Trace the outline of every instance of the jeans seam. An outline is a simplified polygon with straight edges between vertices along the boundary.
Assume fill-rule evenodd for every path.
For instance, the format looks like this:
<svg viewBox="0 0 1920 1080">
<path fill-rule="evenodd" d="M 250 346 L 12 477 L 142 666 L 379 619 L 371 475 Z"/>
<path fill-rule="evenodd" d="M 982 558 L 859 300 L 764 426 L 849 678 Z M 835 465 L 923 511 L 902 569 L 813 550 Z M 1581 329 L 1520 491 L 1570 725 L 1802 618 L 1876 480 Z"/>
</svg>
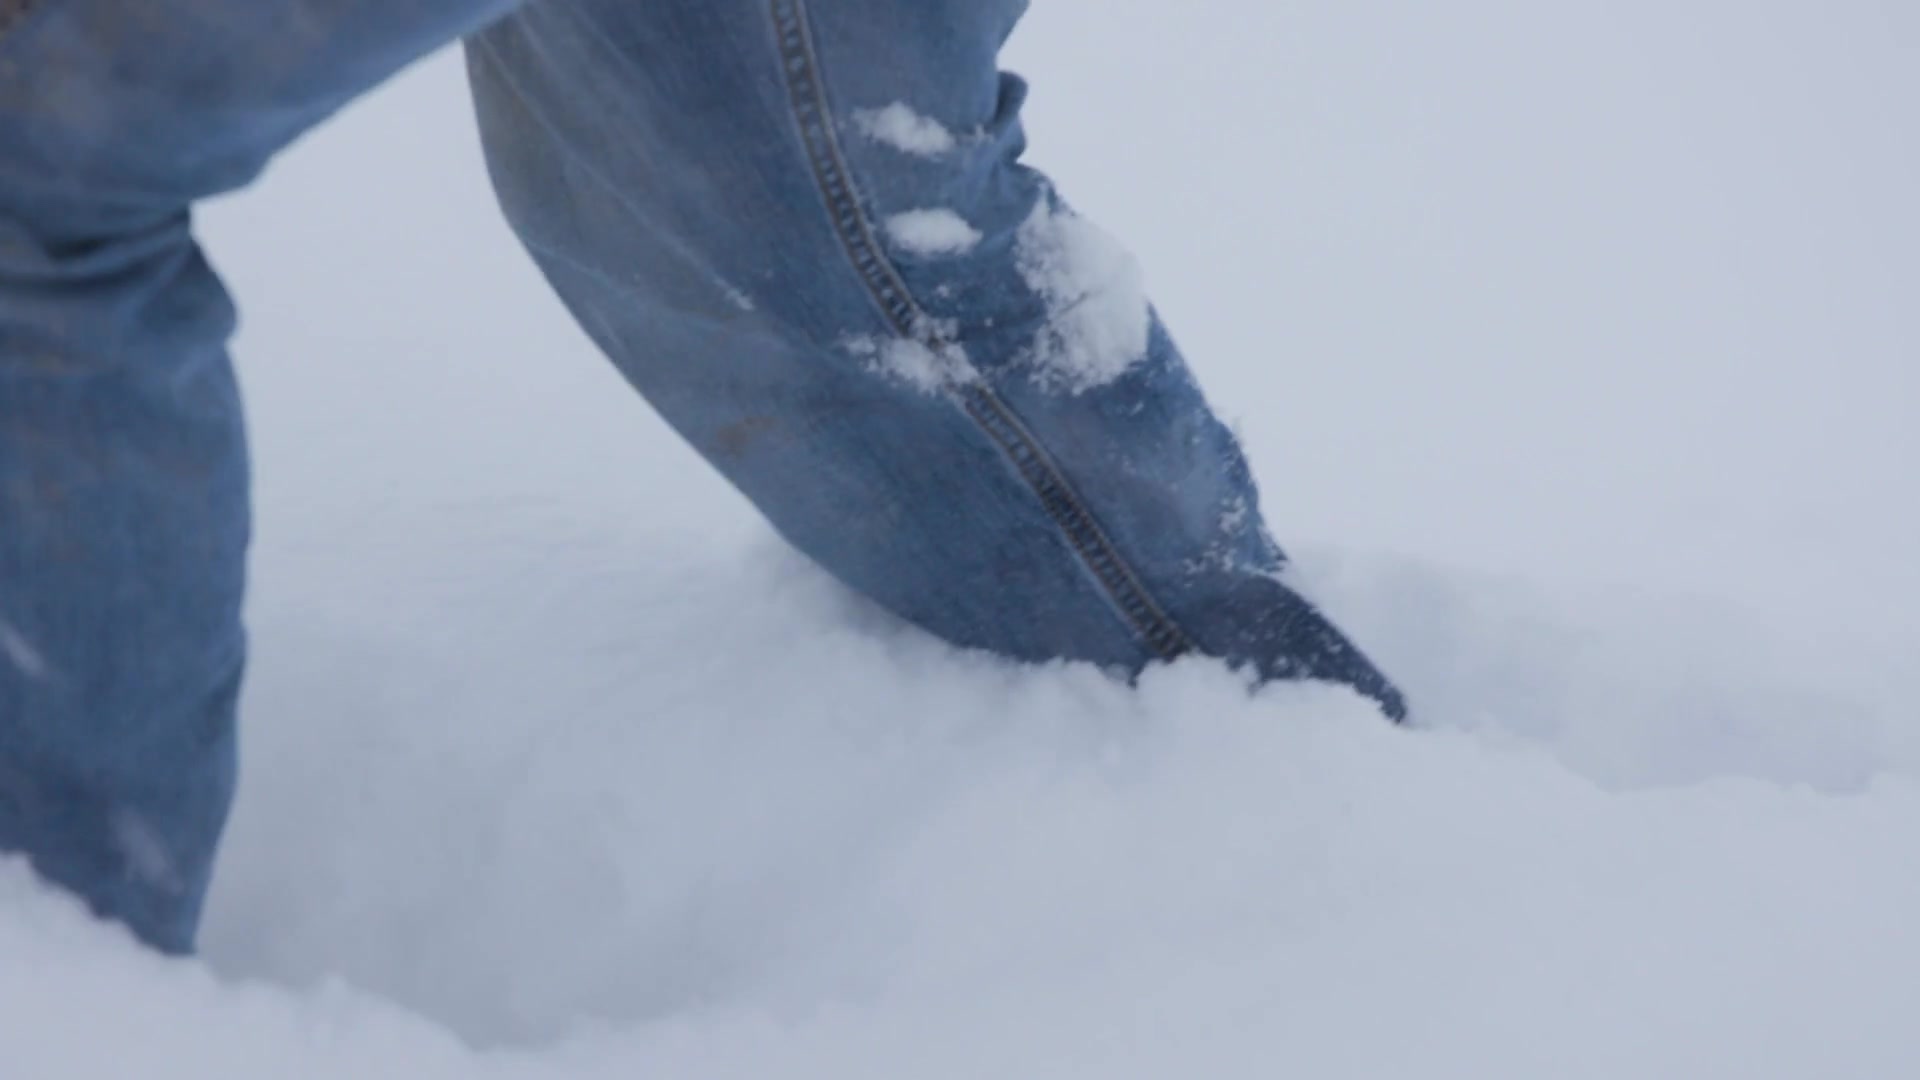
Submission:
<svg viewBox="0 0 1920 1080">
<path fill-rule="evenodd" d="M 898 334 L 943 355 L 954 346 L 927 316 L 876 239 L 872 221 L 858 199 L 837 137 L 804 0 L 769 0 L 778 53 L 796 128 L 838 240 L 874 303 Z M 1194 650 L 1192 642 L 1152 596 L 1040 443 L 1013 411 L 982 379 L 948 382 L 943 391 L 1000 450 L 1026 484 L 1120 615 L 1160 659 L 1172 659 Z"/>
</svg>

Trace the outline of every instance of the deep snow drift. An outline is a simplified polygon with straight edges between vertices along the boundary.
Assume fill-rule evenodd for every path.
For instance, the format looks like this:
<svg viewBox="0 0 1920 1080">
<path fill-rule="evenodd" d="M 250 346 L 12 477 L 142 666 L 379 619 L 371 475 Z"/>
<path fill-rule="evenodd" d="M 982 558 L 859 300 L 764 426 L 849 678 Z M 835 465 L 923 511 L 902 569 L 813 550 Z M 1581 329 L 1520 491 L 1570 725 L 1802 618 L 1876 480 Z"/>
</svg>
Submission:
<svg viewBox="0 0 1920 1080">
<path fill-rule="evenodd" d="M 631 397 L 564 319 L 493 216 L 451 58 L 432 61 L 289 156 L 261 189 L 206 214 L 208 244 L 241 293 L 262 488 L 244 786 L 197 963 L 160 962 L 0 864 L 0 1073 L 8 1077 L 1399 1077 L 1894 1077 L 1920 1071 L 1920 905 L 1919 572 L 1912 467 L 1920 458 L 1920 230 L 1915 17 L 1875 5 L 1425 5 L 1287 10 L 1241 0 L 1164 4 L 1041 3 L 1012 60 L 1035 79 L 1035 161 L 1140 255 L 1151 289 L 1223 411 L 1241 420 L 1275 527 L 1320 597 L 1407 687 L 1422 728 L 1396 732 L 1348 694 L 1310 686 L 1247 693 L 1206 663 L 1157 671 L 1131 693 L 1081 668 L 1023 669 L 948 650 L 865 609 L 792 556 Z"/>
</svg>

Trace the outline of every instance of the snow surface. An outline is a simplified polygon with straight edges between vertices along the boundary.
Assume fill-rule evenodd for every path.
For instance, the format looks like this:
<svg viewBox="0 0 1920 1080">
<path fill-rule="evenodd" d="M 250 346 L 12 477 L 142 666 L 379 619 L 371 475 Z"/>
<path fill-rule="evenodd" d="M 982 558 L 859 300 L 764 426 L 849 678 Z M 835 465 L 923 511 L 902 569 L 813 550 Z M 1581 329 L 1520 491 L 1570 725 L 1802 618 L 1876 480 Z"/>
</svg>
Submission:
<svg viewBox="0 0 1920 1080">
<path fill-rule="evenodd" d="M 1034 81 L 1034 160 L 1144 259 L 1157 300 L 1224 412 L 1241 420 L 1274 526 L 1328 605 L 1407 686 L 1424 728 L 1397 732 L 1340 691 L 1280 686 L 1254 697 L 1204 663 L 1157 671 L 1131 694 L 1080 668 L 1018 669 L 904 632 L 820 580 L 630 397 L 556 306 L 493 217 L 451 57 L 430 63 L 290 155 L 258 190 L 204 215 L 214 256 L 242 290 L 261 489 L 244 785 L 197 962 L 160 961 L 0 864 L 0 1075 L 25 1078 L 1236 1077 L 1906 1077 L 1920 1070 L 1919 676 L 1920 512 L 1912 496 L 1920 381 L 1920 158 L 1914 12 L 1877 4 L 1295 5 L 1057 2 L 1037 5 L 1012 58 Z"/>
</svg>

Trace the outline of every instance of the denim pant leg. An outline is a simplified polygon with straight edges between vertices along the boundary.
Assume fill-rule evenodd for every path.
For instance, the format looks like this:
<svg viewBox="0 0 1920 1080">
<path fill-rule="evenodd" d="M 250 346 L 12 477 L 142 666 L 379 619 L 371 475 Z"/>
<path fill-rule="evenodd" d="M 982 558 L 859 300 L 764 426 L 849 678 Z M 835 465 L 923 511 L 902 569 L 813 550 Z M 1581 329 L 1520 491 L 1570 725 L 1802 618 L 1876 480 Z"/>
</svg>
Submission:
<svg viewBox="0 0 1920 1080">
<path fill-rule="evenodd" d="M 1261 678 L 1314 678 L 1347 683 L 1402 717 L 1401 695 L 1347 639 L 1282 580 L 1283 556 L 1265 530 L 1252 477 L 1234 438 L 1212 413 L 1120 248 L 1065 204 L 1043 175 L 1020 164 L 1022 82 L 997 70 L 996 54 L 1025 5 L 1019 0 L 553 0 L 528 6 L 469 40 L 469 66 L 491 170 L 507 216 L 575 316 L 630 381 L 804 553 L 887 608 L 953 641 L 1027 659 L 1078 658 L 1129 670 L 1194 651 L 1250 666 Z"/>
<path fill-rule="evenodd" d="M 247 466 L 239 403 L 225 348 L 235 318 L 226 293 L 191 238 L 188 209 L 193 200 L 246 183 L 285 142 L 406 61 L 481 24 L 510 5 L 496 0 L 35 0 L 0 6 L 0 851 L 24 852 L 38 870 L 164 951 L 189 951 L 235 779 L 234 711 L 244 652 L 239 616 L 248 528 Z"/>
</svg>

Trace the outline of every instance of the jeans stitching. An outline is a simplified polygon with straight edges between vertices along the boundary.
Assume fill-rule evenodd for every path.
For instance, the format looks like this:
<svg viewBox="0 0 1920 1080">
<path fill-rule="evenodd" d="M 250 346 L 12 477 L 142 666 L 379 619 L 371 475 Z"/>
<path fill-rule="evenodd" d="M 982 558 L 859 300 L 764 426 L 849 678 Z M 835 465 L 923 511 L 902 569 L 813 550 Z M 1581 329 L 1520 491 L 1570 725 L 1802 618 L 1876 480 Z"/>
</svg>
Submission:
<svg viewBox="0 0 1920 1080">
<path fill-rule="evenodd" d="M 803 0 L 771 0 L 771 12 L 793 117 L 819 189 L 843 249 L 876 304 L 898 333 L 943 355 L 952 346 L 923 311 L 875 239 L 872 224 L 856 196 L 836 135 Z M 1156 602 L 1035 437 L 1001 399 L 981 381 L 948 384 L 946 394 L 999 447 L 1126 621 L 1161 659 L 1171 659 L 1193 650 L 1192 642 Z"/>
</svg>

